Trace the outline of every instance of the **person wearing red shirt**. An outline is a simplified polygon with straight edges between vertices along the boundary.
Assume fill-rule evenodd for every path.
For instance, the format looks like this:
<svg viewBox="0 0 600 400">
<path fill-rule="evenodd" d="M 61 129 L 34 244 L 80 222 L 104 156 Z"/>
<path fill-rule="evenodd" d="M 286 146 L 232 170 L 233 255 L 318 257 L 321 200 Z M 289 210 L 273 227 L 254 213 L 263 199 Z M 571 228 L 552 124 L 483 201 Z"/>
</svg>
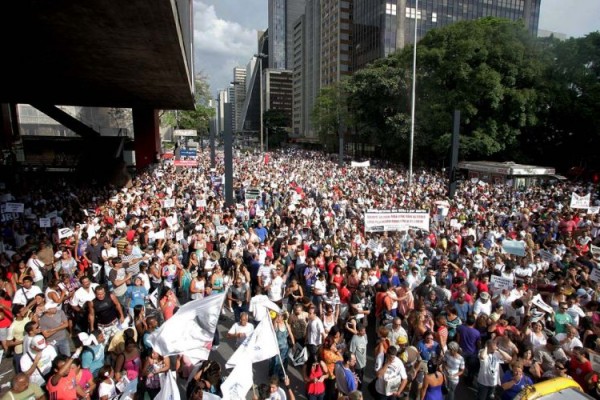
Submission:
<svg viewBox="0 0 600 400">
<path fill-rule="evenodd" d="M 589 373 L 592 372 L 592 367 L 591 363 L 585 356 L 585 350 L 581 347 L 577 347 L 573 348 L 573 353 L 569 365 L 569 370 L 572 377 L 582 388 L 586 388 L 587 386 L 586 378 Z"/>
</svg>

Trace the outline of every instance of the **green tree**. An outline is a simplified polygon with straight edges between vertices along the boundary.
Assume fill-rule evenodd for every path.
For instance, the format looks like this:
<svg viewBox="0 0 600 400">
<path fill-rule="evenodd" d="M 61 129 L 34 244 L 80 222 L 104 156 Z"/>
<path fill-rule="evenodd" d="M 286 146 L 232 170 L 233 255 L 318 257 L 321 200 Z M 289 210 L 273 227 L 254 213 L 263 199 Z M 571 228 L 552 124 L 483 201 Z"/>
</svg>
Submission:
<svg viewBox="0 0 600 400">
<path fill-rule="evenodd" d="M 485 18 L 480 20 L 460 22 L 428 33 L 418 45 L 418 75 L 417 118 L 418 134 L 431 139 L 433 148 L 439 156 L 445 156 L 450 144 L 453 110 L 461 110 L 461 157 L 484 158 L 509 154 L 518 146 L 518 138 L 522 130 L 536 125 L 540 99 L 537 92 L 545 66 L 535 39 L 529 33 L 522 24 L 494 18 Z"/>
<path fill-rule="evenodd" d="M 264 127 L 267 131 L 265 132 L 268 143 L 268 149 L 279 147 L 288 140 L 288 130 L 291 124 L 289 116 L 283 111 L 274 109 L 270 109 L 263 113 L 263 123 Z"/>
<path fill-rule="evenodd" d="M 317 130 L 320 142 L 324 147 L 326 151 L 336 151 L 339 146 L 339 138 L 340 128 L 351 124 L 348 112 L 347 101 L 348 96 L 345 85 L 347 81 L 342 81 L 330 85 L 321 89 L 315 101 L 311 116 L 312 122 Z"/>
<path fill-rule="evenodd" d="M 209 107 L 209 101 L 211 98 L 209 85 L 205 76 L 199 73 L 195 79 L 195 110 L 165 110 L 160 115 L 161 125 L 182 129 L 192 129 L 197 130 L 199 136 L 205 136 L 209 133 L 210 119 L 214 116 L 215 112 L 214 107 Z"/>
<path fill-rule="evenodd" d="M 548 163 L 547 156 L 557 148 L 561 148 L 561 153 L 567 155 L 577 154 L 576 161 L 571 157 L 558 157 L 551 162 L 553 166 L 565 169 L 574 165 L 581 165 L 595 168 L 599 166 L 596 151 L 600 138 L 600 32 L 594 32 L 582 38 L 561 41 L 554 39 L 547 39 L 541 42 L 552 61 L 545 73 L 541 92 L 544 99 L 539 110 L 540 124 L 529 131 L 522 139 L 522 147 L 529 149 L 530 155 L 538 163 Z"/>
</svg>

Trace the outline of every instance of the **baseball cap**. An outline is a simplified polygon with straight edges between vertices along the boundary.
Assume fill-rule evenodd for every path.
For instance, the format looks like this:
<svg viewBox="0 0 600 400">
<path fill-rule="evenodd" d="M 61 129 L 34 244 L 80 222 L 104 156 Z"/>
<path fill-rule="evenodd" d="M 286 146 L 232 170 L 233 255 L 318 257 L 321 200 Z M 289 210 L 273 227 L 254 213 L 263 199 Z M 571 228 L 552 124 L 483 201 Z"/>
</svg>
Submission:
<svg viewBox="0 0 600 400">
<path fill-rule="evenodd" d="M 576 295 L 579 297 L 587 297 L 588 295 L 587 291 L 585 289 L 581 288 L 579 288 L 578 290 L 577 288 Z"/>
<path fill-rule="evenodd" d="M 46 340 L 44 336 L 42 335 L 35 335 L 33 339 L 30 346 L 32 349 L 36 349 L 42 350 L 46 348 L 47 346 Z"/>
</svg>

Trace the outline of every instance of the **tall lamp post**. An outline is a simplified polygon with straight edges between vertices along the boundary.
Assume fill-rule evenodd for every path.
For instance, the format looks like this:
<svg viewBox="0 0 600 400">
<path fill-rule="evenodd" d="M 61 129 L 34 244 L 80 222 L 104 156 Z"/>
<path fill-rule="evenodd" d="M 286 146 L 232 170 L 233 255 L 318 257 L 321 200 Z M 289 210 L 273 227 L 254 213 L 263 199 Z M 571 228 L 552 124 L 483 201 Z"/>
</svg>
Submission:
<svg viewBox="0 0 600 400">
<path fill-rule="evenodd" d="M 414 38 L 412 75 L 412 92 L 411 115 L 410 145 L 409 156 L 409 185 L 412 185 L 413 179 L 413 163 L 414 141 L 415 115 L 415 104 L 416 82 L 416 65 L 417 43 L 418 12 L 418 8 L 419 0 L 416 0 L 415 9 L 415 19 Z"/>
<path fill-rule="evenodd" d="M 259 64 L 260 94 L 260 149 L 261 153 L 264 152 L 263 135 L 263 84 L 262 77 L 263 63 L 262 65 L 263 60 L 269 56 L 263 53 L 258 53 L 258 54 L 253 55 L 259 59 Z"/>
</svg>

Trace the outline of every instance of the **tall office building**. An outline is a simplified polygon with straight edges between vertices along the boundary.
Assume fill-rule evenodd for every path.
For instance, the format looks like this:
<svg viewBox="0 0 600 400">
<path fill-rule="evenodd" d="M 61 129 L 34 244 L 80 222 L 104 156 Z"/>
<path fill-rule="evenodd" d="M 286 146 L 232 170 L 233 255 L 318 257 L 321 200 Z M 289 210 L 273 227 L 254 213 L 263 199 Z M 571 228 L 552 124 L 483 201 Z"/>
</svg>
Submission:
<svg viewBox="0 0 600 400">
<path fill-rule="evenodd" d="M 277 69 L 265 69 L 263 75 L 264 80 L 263 107 L 263 111 L 274 110 L 281 111 L 285 116 L 288 123 L 287 127 L 291 129 L 293 96 L 292 91 L 292 71 Z"/>
<path fill-rule="evenodd" d="M 354 0 L 353 27 L 353 53 L 352 68 L 356 70 L 377 59 L 384 57 L 408 44 L 414 43 L 414 23 L 418 18 L 417 35 L 418 39 L 422 38 L 429 30 L 442 27 L 463 20 L 472 20 L 490 16 L 504 18 L 514 21 L 523 20 L 527 29 L 534 35 L 537 33 L 541 0 L 419 0 L 419 9 L 415 10 L 416 0 Z"/>
<path fill-rule="evenodd" d="M 294 26 L 293 99 L 293 124 L 292 135 L 307 141 L 317 141 L 317 136 L 312 125 L 311 117 L 315 101 L 320 91 L 321 27 L 321 0 L 306 0 L 305 13 L 301 18 L 297 20 Z"/>
<path fill-rule="evenodd" d="M 352 4 L 353 0 L 321 0 L 321 30 L 320 35 L 321 39 L 320 60 L 320 86 L 324 87 L 339 81 L 345 75 L 350 75 L 352 72 Z"/>
<path fill-rule="evenodd" d="M 268 29 L 269 35 L 268 50 L 269 58 L 268 67 L 271 69 L 291 69 L 293 66 L 293 28 L 294 24 L 301 15 L 304 14 L 305 0 L 269 0 L 268 5 Z"/>
<path fill-rule="evenodd" d="M 232 100 L 231 99 L 233 109 L 234 119 L 232 127 L 234 132 L 241 132 L 243 125 L 242 117 L 243 111 L 243 107 L 246 96 L 246 68 L 242 67 L 234 67 L 233 72 L 233 90 L 234 96 Z"/>
</svg>

